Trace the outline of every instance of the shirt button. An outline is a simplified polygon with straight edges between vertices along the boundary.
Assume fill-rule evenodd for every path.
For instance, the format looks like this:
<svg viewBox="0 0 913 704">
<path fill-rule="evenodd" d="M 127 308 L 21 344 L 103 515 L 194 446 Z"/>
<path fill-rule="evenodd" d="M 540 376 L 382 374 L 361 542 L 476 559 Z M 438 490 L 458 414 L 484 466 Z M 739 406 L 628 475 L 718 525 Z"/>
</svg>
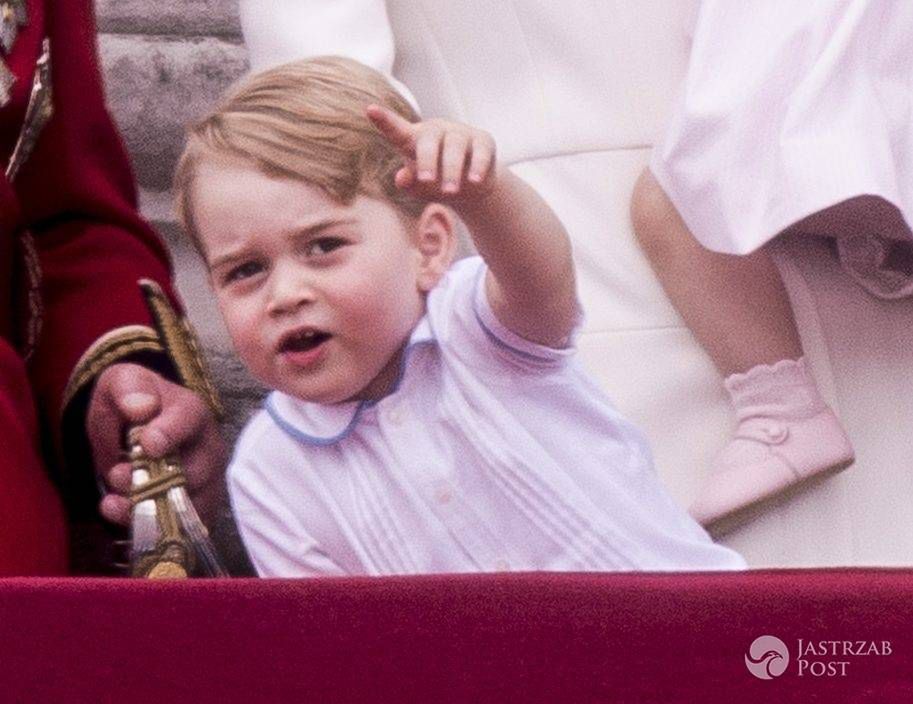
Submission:
<svg viewBox="0 0 913 704">
<path fill-rule="evenodd" d="M 403 419 L 402 413 L 400 409 L 394 407 L 389 409 L 386 414 L 387 421 L 391 424 L 397 426 L 401 424 Z"/>
<path fill-rule="evenodd" d="M 435 493 L 435 498 L 438 503 L 444 505 L 448 504 L 452 501 L 453 497 L 453 492 L 449 486 L 444 486 L 437 489 Z"/>
<path fill-rule="evenodd" d="M 498 571 L 510 571 L 510 565 L 508 561 L 504 559 L 499 559 L 495 564 L 495 569 Z"/>
</svg>

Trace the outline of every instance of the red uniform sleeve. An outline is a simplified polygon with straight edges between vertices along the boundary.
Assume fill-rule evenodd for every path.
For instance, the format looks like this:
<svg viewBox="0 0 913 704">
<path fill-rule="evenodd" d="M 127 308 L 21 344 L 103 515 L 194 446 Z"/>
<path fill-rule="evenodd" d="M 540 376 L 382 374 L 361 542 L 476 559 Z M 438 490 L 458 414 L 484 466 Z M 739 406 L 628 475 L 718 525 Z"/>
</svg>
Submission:
<svg viewBox="0 0 913 704">
<path fill-rule="evenodd" d="M 42 330 L 31 366 L 33 387 L 45 416 L 58 432 L 65 402 L 92 378 L 91 372 L 81 384 L 73 385 L 74 371 L 86 371 L 86 353 L 125 328 L 127 336 L 151 324 L 136 283 L 140 277 L 156 279 L 170 293 L 170 268 L 162 242 L 137 214 L 134 181 L 123 147 L 105 107 L 104 94 L 97 61 L 94 19 L 90 0 L 54 0 L 45 4 L 47 35 L 50 41 L 54 115 L 40 134 L 34 150 L 16 178 L 25 224 L 33 236 L 41 268 Z M 99 363 L 109 362 L 131 349 L 123 345 Z"/>
</svg>

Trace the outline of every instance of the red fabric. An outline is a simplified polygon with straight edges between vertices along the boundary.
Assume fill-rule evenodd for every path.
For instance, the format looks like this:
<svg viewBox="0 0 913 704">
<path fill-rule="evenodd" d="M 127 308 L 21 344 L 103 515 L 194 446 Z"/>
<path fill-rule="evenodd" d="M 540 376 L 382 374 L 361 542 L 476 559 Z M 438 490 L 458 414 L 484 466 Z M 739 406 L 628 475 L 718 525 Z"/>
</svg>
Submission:
<svg viewBox="0 0 913 704">
<path fill-rule="evenodd" d="M 913 689 L 913 570 L 780 570 L 722 574 L 486 575 L 304 580 L 241 580 L 170 582 L 91 580 L 0 580 L 0 655 L 3 701 L 132 702 L 186 701 L 191 702 L 504 702 L 666 702 L 910 702 Z M 845 677 L 798 676 L 796 665 L 796 639 L 891 641 L 891 655 L 850 656 Z M 773 634 L 789 645 L 791 660 L 785 674 L 771 681 L 757 679 L 749 673 L 743 660 L 754 638 Z"/>
<path fill-rule="evenodd" d="M 151 322 L 135 282 L 142 277 L 157 279 L 170 292 L 168 260 L 160 240 L 136 214 L 134 183 L 125 152 L 105 107 L 96 54 L 92 0 L 27 0 L 29 18 L 5 62 L 16 77 L 11 102 L 0 110 L 0 161 L 5 166 L 21 129 L 43 38 L 50 38 L 54 116 L 40 133 L 34 150 L 11 185 L 0 170 L 0 354 L 4 357 L 0 391 L 0 450 L 0 507 L 0 574 L 36 574 L 57 571 L 57 558 L 63 544 L 59 531 L 59 506 L 39 461 L 35 409 L 55 440 L 44 445 L 62 447 L 62 394 L 80 357 L 105 332 L 126 325 Z M 13 346 L 23 335 L 17 328 L 26 305 L 24 291 L 15 284 L 25 280 L 14 242 L 24 229 L 33 233 L 42 272 L 43 327 L 40 342 L 26 374 L 23 364 L 14 364 Z M 95 502 L 90 454 L 84 444 L 75 453 L 70 446 L 67 464 L 81 495 L 70 502 L 83 512 Z M 68 419 L 69 442 L 80 442 L 84 396 Z"/>
<path fill-rule="evenodd" d="M 18 202 L 8 182 L 0 175 L 0 340 L 9 336 L 13 326 L 13 274 L 14 270 L 15 242 L 7 233 L 12 232 L 18 223 L 19 217 Z"/>
<path fill-rule="evenodd" d="M 161 241 L 137 215 L 133 177 L 122 144 L 107 112 L 97 63 L 93 6 L 90 0 L 56 0 L 43 3 L 29 2 L 32 18 L 21 39 L 25 51 L 40 43 L 40 37 L 46 33 L 51 44 L 54 115 L 37 140 L 37 147 L 13 183 L 22 209 L 22 226 L 32 231 L 39 254 L 43 276 L 44 323 L 41 341 L 31 368 L 38 403 L 57 429 L 59 425 L 61 396 L 76 363 L 89 346 L 108 330 L 133 323 L 149 324 L 149 317 L 135 282 L 143 276 L 158 280 L 169 291 L 170 267 Z M 19 81 L 31 85 L 31 69 L 26 74 Z"/>
<path fill-rule="evenodd" d="M 66 537 L 62 505 L 40 461 L 36 442 L 36 420 L 22 362 L 6 342 L 0 338 L 0 419 L 0 509 L 0 575 L 65 575 L 67 566 Z"/>
</svg>

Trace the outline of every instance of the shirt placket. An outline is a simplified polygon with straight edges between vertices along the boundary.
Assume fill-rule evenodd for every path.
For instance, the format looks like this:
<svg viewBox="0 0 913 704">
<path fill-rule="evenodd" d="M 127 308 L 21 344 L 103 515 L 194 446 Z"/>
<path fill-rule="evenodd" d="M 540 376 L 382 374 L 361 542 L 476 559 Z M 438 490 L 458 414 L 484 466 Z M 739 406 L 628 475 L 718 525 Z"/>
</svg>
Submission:
<svg viewBox="0 0 913 704">
<path fill-rule="evenodd" d="M 427 505 L 473 564 L 473 568 L 484 571 L 506 571 L 512 568 L 507 558 L 508 553 L 503 543 L 478 517 L 459 490 L 455 477 L 456 468 L 441 460 L 447 455 L 435 446 L 431 436 L 426 430 L 428 419 L 424 418 L 411 385 L 422 383 L 421 376 L 426 371 L 420 368 L 419 358 L 416 354 L 407 364 L 399 393 L 387 397 L 377 408 L 377 417 L 383 431 L 394 448 L 399 463 L 407 472 Z M 427 458 L 437 458 L 429 462 Z"/>
</svg>

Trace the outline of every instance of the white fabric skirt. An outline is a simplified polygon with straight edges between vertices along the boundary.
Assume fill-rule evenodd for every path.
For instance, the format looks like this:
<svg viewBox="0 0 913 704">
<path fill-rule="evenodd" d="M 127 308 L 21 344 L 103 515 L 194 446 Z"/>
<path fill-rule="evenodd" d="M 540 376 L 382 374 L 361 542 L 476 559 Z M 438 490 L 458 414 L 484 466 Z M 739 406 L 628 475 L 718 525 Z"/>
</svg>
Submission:
<svg viewBox="0 0 913 704">
<path fill-rule="evenodd" d="M 874 294 L 890 298 L 913 293 L 913 277 L 909 276 L 913 186 L 913 2 L 887 0 L 739 0 L 704 0 L 697 15 L 687 77 L 664 138 L 656 144 L 650 167 L 697 239 L 711 250 L 735 254 L 750 253 L 787 229 L 837 237 L 843 266 Z"/>
</svg>

